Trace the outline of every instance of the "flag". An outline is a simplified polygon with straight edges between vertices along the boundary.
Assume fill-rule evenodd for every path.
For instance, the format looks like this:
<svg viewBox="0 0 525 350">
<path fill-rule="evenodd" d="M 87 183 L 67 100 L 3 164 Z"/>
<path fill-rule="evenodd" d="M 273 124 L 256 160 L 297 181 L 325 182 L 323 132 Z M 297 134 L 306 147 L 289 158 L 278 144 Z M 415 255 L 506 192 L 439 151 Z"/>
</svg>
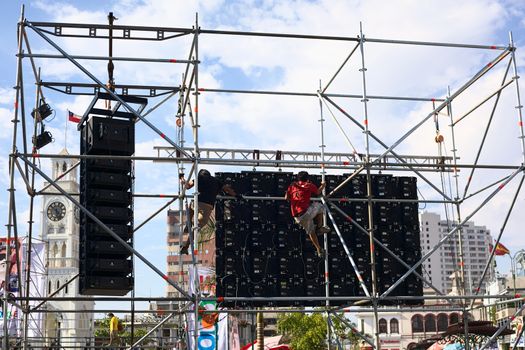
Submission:
<svg viewBox="0 0 525 350">
<path fill-rule="evenodd" d="M 505 247 L 502 243 L 497 243 L 497 244 L 494 250 L 494 255 L 499 256 L 503 256 L 507 254 L 511 255 L 509 249 Z M 492 248 L 492 245 L 490 245 L 490 248 Z"/>
<path fill-rule="evenodd" d="M 68 111 L 68 120 L 72 122 L 79 123 L 81 121 L 82 117 L 82 116 L 72 113 L 74 112 Z"/>
</svg>

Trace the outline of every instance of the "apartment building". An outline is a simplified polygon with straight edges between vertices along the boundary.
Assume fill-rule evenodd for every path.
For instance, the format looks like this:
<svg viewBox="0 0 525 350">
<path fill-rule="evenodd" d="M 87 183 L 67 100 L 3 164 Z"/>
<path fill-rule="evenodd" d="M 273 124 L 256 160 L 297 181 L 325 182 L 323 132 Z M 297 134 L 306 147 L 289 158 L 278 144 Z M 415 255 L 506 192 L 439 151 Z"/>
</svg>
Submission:
<svg viewBox="0 0 525 350">
<path fill-rule="evenodd" d="M 180 210 L 167 210 L 167 248 L 168 252 L 167 261 L 167 274 L 169 279 L 175 282 L 185 290 L 188 291 L 188 283 L 189 277 L 188 272 L 188 268 L 191 264 L 191 255 L 180 255 L 180 242 L 187 240 L 188 234 L 183 232 L 182 241 L 180 237 L 181 228 L 183 229 L 185 222 L 185 216 L 180 214 Z M 200 238 L 196 250 L 196 256 L 199 266 L 215 266 L 215 251 L 214 228 L 213 219 L 209 224 L 201 230 Z M 173 286 L 167 284 L 167 297 L 176 297 L 181 296 Z M 201 288 L 204 291 L 206 287 L 214 285 L 214 281 L 202 281 Z M 183 224 L 181 226 L 181 219 Z"/>
<path fill-rule="evenodd" d="M 462 228 L 461 232 L 465 274 L 466 293 L 471 294 L 477 288 L 490 255 L 490 246 L 494 240 L 485 226 L 477 226 L 473 221 L 468 221 Z M 422 264 L 424 276 L 436 287 L 444 293 L 450 293 L 453 287 L 453 281 L 450 277 L 455 271 L 459 271 L 460 263 L 459 234 L 455 233 L 446 241 Z M 426 212 L 420 213 L 420 233 L 422 254 L 432 251 L 447 234 L 457 226 L 457 222 L 444 219 L 438 214 Z M 494 266 L 490 265 L 480 291 L 486 290 L 487 283 L 492 280 L 494 273 Z"/>
</svg>

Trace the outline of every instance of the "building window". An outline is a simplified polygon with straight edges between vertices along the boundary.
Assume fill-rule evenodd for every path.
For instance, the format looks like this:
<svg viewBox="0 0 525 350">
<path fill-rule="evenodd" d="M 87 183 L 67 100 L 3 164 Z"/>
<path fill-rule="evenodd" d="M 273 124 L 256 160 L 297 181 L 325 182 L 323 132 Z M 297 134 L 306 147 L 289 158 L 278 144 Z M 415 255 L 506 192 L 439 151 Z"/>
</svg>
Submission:
<svg viewBox="0 0 525 350">
<path fill-rule="evenodd" d="M 53 267 L 57 266 L 57 267 L 59 266 L 55 264 L 57 263 L 56 259 L 59 257 L 58 248 L 57 244 L 55 243 L 53 246 L 52 250 L 52 254 L 53 260 L 51 262 L 50 266 Z"/>
<path fill-rule="evenodd" d="M 61 267 L 65 267 L 66 265 L 66 260 L 65 262 L 67 248 L 66 245 L 66 243 L 63 243 L 61 249 L 61 258 L 60 265 Z"/>
<path fill-rule="evenodd" d="M 448 318 L 446 314 L 440 313 L 442 314 L 438 314 L 437 319 L 437 329 L 439 332 L 446 331 L 446 330 L 448 326 Z"/>
<path fill-rule="evenodd" d="M 436 332 L 436 321 L 435 316 L 431 314 L 427 314 L 425 317 L 425 332 Z"/>
<path fill-rule="evenodd" d="M 384 334 L 388 333 L 387 326 L 387 321 L 383 318 L 379 320 L 379 333 L 382 334 L 382 333 Z"/>
<path fill-rule="evenodd" d="M 420 315 L 414 315 L 411 320 L 412 329 L 412 333 L 424 332 L 423 323 L 423 317 Z"/>
<path fill-rule="evenodd" d="M 390 320 L 390 333 L 393 334 L 399 334 L 399 323 L 397 319 L 394 318 Z"/>
<path fill-rule="evenodd" d="M 450 315 L 450 319 L 449 324 L 457 324 L 459 321 L 459 317 L 457 313 L 454 313 Z"/>
</svg>

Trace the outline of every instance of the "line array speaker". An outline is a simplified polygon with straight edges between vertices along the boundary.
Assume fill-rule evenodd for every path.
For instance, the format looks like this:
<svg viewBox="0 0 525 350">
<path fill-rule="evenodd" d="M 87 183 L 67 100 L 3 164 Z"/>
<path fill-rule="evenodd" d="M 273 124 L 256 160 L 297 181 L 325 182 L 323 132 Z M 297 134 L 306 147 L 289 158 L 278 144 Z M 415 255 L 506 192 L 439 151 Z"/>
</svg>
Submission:
<svg viewBox="0 0 525 350">
<path fill-rule="evenodd" d="M 102 157 L 82 159 L 80 166 L 80 202 L 92 214 L 129 245 L 133 246 L 133 162 L 127 159 L 111 158 L 111 156 L 131 156 L 134 152 L 134 122 L 132 118 L 121 119 L 91 116 L 85 124 L 81 126 L 81 155 L 97 155 Z M 128 249 L 85 213 L 80 214 L 80 295 L 125 295 L 133 289 L 133 264 L 132 255 Z"/>
</svg>

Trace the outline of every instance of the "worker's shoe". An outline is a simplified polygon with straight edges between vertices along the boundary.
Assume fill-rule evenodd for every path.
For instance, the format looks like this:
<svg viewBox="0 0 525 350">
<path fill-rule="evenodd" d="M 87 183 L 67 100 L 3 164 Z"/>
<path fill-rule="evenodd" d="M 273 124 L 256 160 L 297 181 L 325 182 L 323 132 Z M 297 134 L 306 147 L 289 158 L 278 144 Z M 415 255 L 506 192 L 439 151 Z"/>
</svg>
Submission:
<svg viewBox="0 0 525 350">
<path fill-rule="evenodd" d="M 190 248 L 187 246 L 183 246 L 180 250 L 180 254 L 183 255 L 188 255 L 189 253 L 188 249 Z"/>
<path fill-rule="evenodd" d="M 321 226 L 316 229 L 316 233 L 317 235 L 321 235 L 329 233 L 332 230 L 327 226 Z"/>
<path fill-rule="evenodd" d="M 323 249 L 319 250 L 321 251 L 317 251 L 316 255 L 321 259 L 325 259 L 324 258 L 326 254 L 325 255 L 325 250 Z"/>
</svg>

